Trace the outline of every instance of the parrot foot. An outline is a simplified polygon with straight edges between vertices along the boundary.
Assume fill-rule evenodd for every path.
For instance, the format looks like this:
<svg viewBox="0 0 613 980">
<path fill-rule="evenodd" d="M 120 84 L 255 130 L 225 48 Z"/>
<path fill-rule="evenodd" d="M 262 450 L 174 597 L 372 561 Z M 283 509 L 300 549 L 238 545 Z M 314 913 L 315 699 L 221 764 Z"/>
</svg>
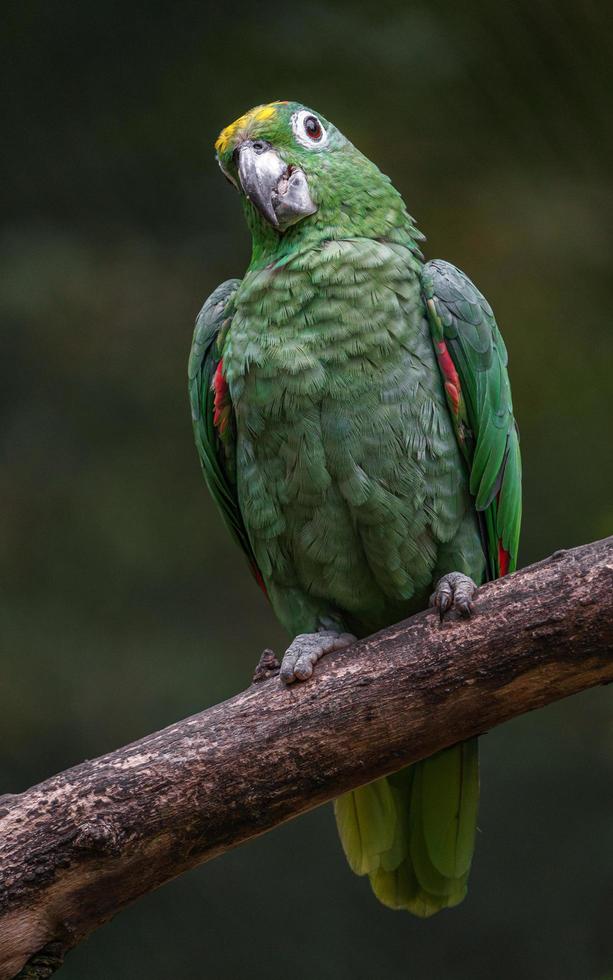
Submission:
<svg viewBox="0 0 613 980">
<path fill-rule="evenodd" d="M 252 683 L 258 683 L 276 675 L 279 671 L 280 665 L 272 650 L 267 647 L 263 652 L 253 674 Z"/>
<path fill-rule="evenodd" d="M 465 617 L 469 617 L 473 610 L 473 600 L 477 590 L 475 582 L 468 576 L 460 572 L 453 572 L 443 575 L 436 585 L 429 602 L 430 606 L 438 609 L 441 622 L 443 621 L 445 614 L 451 610 L 455 610 Z"/>
<path fill-rule="evenodd" d="M 323 629 L 318 632 L 301 634 L 295 637 L 285 653 L 282 661 L 280 673 L 281 680 L 288 685 L 297 680 L 303 681 L 308 679 L 313 673 L 315 663 L 324 655 L 349 646 L 356 641 L 356 637 L 349 633 L 341 633 L 336 630 Z"/>
</svg>

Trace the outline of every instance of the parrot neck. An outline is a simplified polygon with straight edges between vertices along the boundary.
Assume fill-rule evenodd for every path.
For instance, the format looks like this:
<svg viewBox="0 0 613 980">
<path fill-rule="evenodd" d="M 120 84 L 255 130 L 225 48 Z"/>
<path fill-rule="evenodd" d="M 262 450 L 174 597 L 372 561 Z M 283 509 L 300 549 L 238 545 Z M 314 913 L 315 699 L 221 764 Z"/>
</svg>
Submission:
<svg viewBox="0 0 613 980">
<path fill-rule="evenodd" d="M 402 198 L 388 179 L 373 165 L 372 180 L 364 180 L 357 186 L 350 183 L 351 191 L 342 195 L 333 192 L 321 194 L 326 202 L 315 214 L 303 220 L 283 233 L 278 232 L 266 222 L 248 200 L 243 200 L 245 215 L 252 238 L 251 269 L 261 268 L 297 253 L 320 247 L 326 241 L 359 238 L 374 239 L 408 247 L 418 259 L 422 258 L 419 243 L 425 239 L 406 209 Z"/>
</svg>

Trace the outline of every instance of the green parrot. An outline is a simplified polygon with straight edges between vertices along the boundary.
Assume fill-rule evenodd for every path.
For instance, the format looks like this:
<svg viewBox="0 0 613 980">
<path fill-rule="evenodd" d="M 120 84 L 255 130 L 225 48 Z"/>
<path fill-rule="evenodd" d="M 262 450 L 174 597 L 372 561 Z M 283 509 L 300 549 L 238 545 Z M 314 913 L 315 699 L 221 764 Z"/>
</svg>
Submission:
<svg viewBox="0 0 613 980">
<path fill-rule="evenodd" d="M 296 102 L 276 102 L 252 109 L 222 131 L 215 145 L 221 171 L 238 191 L 252 239 L 252 257 L 243 279 L 224 282 L 209 296 L 197 319 L 189 363 L 189 388 L 196 444 L 207 485 L 281 623 L 292 638 L 279 670 L 283 683 L 308 680 L 318 658 L 433 604 L 442 618 L 451 609 L 470 616 L 476 585 L 515 569 L 521 516 L 521 462 L 503 341 L 488 302 L 460 270 L 441 260 L 424 262 L 419 245 L 423 239 L 393 184 L 324 117 Z M 340 797 L 335 804 L 337 827 L 351 869 L 368 879 L 383 904 L 424 917 L 459 903 L 465 895 L 474 846 L 479 790 L 477 740 L 473 739 Z"/>
</svg>

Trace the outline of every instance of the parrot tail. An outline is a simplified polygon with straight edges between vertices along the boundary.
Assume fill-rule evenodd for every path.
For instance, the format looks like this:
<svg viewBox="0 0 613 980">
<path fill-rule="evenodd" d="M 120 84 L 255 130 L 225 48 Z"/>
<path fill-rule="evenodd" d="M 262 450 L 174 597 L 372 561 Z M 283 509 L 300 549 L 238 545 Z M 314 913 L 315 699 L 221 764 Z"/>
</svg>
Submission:
<svg viewBox="0 0 613 980">
<path fill-rule="evenodd" d="M 360 875 L 368 874 L 374 893 L 381 902 L 390 908 L 407 910 L 418 916 L 427 917 L 443 909 L 459 904 L 465 896 L 474 847 L 479 794 L 478 740 L 475 738 L 444 750 L 423 761 L 343 795 L 334 802 L 338 830 L 347 859 L 353 871 Z"/>
</svg>

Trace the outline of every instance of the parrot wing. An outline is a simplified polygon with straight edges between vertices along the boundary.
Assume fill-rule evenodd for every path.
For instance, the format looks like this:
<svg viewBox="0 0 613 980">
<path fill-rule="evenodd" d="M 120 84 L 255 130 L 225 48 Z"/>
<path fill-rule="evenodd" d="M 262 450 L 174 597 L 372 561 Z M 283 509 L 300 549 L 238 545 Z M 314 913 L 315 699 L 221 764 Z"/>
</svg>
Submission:
<svg viewBox="0 0 613 980">
<path fill-rule="evenodd" d="M 236 487 L 235 469 L 236 436 L 235 417 L 228 386 L 223 374 L 221 347 L 234 313 L 233 302 L 240 280 L 228 280 L 217 287 L 204 304 L 197 318 L 188 365 L 188 386 L 196 446 L 206 483 L 232 536 L 245 552 L 258 584 L 264 589 L 262 577 L 258 568 L 241 514 Z"/>
<path fill-rule="evenodd" d="M 470 489 L 481 524 L 491 579 L 516 569 L 521 515 L 521 464 L 518 429 L 514 418 L 507 364 L 507 352 L 490 305 L 465 274 L 451 264 L 441 260 L 433 260 L 425 265 L 422 275 L 422 287 L 437 358 L 456 435 L 470 472 Z"/>
</svg>

